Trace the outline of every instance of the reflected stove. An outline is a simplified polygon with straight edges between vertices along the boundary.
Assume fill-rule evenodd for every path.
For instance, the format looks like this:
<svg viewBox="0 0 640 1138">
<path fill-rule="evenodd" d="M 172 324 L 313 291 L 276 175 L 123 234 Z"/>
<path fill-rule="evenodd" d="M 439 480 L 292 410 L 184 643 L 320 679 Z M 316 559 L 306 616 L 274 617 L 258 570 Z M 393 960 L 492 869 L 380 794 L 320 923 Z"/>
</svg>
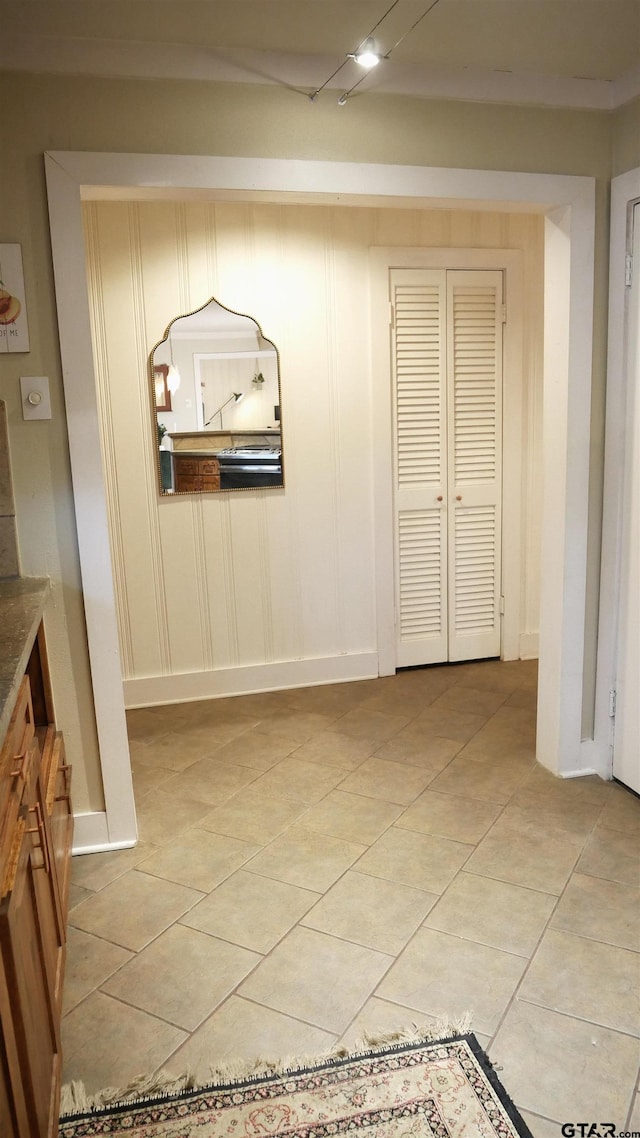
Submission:
<svg viewBox="0 0 640 1138">
<path fill-rule="evenodd" d="M 283 485 L 281 448 L 256 444 L 225 448 L 218 452 L 220 475 L 220 488 L 225 489 Z"/>
</svg>

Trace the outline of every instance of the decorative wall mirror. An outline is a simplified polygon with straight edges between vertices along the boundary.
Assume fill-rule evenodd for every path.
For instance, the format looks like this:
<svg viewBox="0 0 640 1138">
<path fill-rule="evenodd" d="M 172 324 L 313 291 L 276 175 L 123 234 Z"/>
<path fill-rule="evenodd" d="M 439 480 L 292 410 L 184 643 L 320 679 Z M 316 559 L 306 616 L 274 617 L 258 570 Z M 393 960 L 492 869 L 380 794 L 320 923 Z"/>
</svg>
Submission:
<svg viewBox="0 0 640 1138">
<path fill-rule="evenodd" d="M 256 319 L 232 311 L 213 298 L 195 312 L 172 320 L 161 342 L 154 347 L 149 358 L 150 387 L 157 435 L 160 494 L 204 493 L 284 486 L 280 409 L 281 405 L 279 354 L 273 342 L 265 338 Z"/>
</svg>

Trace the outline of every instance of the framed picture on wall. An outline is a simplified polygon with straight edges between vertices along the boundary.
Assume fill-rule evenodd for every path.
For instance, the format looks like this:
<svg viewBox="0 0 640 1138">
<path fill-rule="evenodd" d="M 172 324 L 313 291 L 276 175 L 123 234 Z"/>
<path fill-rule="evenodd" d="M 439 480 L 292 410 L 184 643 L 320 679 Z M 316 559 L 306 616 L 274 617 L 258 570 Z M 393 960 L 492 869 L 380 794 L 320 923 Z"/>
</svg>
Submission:
<svg viewBox="0 0 640 1138">
<path fill-rule="evenodd" d="M 24 284 L 21 245 L 13 243 L 0 245 L 0 352 L 26 352 L 30 351 Z"/>
<path fill-rule="evenodd" d="M 161 412 L 172 411 L 171 396 L 167 383 L 168 369 L 168 365 L 162 364 L 153 366 L 154 384 L 156 411 Z"/>
</svg>

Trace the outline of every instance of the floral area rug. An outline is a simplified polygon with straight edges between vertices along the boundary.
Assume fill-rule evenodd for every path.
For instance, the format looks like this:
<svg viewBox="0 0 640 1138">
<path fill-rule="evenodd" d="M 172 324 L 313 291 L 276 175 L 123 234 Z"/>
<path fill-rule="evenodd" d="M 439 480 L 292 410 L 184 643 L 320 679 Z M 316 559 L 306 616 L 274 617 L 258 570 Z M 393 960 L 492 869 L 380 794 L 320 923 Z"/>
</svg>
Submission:
<svg viewBox="0 0 640 1138">
<path fill-rule="evenodd" d="M 347 1134 L 352 1138 L 517 1138 L 532 1138 L 529 1130 L 513 1105 L 472 1033 L 439 1040 L 418 1040 L 322 1059 L 313 1065 L 274 1073 L 262 1073 L 226 1082 L 131 1100 L 61 1117 L 58 1138 L 92 1138 L 99 1135 L 114 1138 L 339 1138 Z"/>
</svg>

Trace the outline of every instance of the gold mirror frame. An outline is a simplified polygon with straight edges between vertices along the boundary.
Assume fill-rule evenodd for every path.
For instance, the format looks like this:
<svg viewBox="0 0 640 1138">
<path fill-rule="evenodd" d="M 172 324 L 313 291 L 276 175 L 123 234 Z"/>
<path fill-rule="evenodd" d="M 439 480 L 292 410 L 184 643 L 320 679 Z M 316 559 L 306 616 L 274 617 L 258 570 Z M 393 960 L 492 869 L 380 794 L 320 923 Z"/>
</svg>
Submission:
<svg viewBox="0 0 640 1138">
<path fill-rule="evenodd" d="M 166 327 L 163 337 L 153 346 L 148 359 L 150 402 L 158 490 L 162 498 L 257 489 L 283 489 L 285 484 L 282 436 L 282 409 L 280 355 L 276 344 L 264 335 L 261 325 L 254 317 L 229 308 L 212 295 L 205 303 L 193 311 L 174 317 Z M 172 403 L 171 375 L 174 346 L 171 342 L 171 330 L 180 321 L 196 316 L 211 306 L 250 325 L 258 346 L 256 351 L 196 353 L 191 355 L 212 360 L 238 358 L 255 359 L 256 371 L 250 383 L 260 395 L 266 380 L 260 364 L 262 358 L 275 359 L 275 383 L 276 401 L 273 406 L 276 425 L 263 428 L 233 426 L 224 430 L 221 411 L 246 393 L 233 392 L 207 419 L 204 400 L 202 404 L 203 426 L 187 431 L 161 431 L 158 416 L 176 412 L 176 399 Z M 225 455 L 221 464 L 220 451 L 262 447 L 262 463 L 258 454 L 243 459 Z M 168 343 L 170 363 L 156 360 L 155 353 Z M 208 424 L 220 414 L 220 430 L 208 430 Z M 172 447 L 168 450 L 160 446 L 165 433 L 172 439 Z M 196 367 L 194 362 L 193 379 L 194 400 L 198 398 Z M 162 373 L 163 401 L 158 403 L 159 373 Z M 196 331 L 193 339 L 207 339 L 207 332 L 200 334 Z M 246 462 L 246 467 L 228 465 Z"/>
</svg>

